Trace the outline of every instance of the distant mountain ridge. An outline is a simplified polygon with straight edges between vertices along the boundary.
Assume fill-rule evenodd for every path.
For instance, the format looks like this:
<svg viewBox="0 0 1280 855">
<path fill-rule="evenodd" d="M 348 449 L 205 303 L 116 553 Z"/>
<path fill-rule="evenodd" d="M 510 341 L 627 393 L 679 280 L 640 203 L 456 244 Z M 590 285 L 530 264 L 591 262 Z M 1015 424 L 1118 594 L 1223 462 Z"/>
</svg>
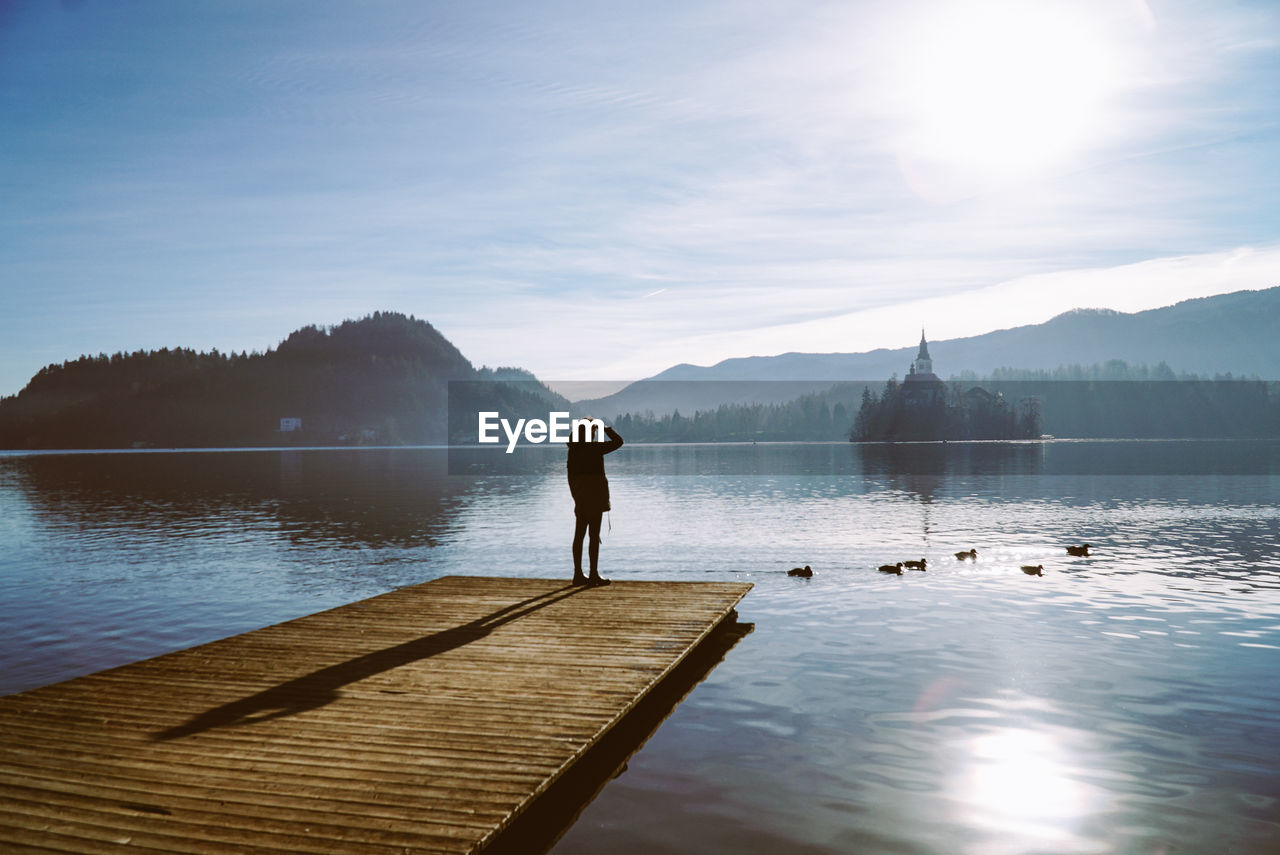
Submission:
<svg viewBox="0 0 1280 855">
<path fill-rule="evenodd" d="M 1280 287 L 1186 300 L 1166 307 L 1130 313 L 1104 309 L 1073 309 L 1043 323 L 995 331 L 971 337 L 928 342 L 935 372 L 944 378 L 968 371 L 983 376 L 1002 368 L 1053 370 L 1061 365 L 1098 363 L 1116 359 L 1133 364 L 1167 364 L 1176 373 L 1227 374 L 1280 380 L 1280 348 L 1273 343 L 1280 330 Z M 679 364 L 603 398 L 578 402 L 576 406 L 611 417 L 619 414 L 714 408 L 722 403 L 787 401 L 837 382 L 856 380 L 878 381 L 905 374 L 919 346 L 914 341 L 901 348 L 854 353 L 801 353 L 731 358 L 709 367 Z"/>
</svg>

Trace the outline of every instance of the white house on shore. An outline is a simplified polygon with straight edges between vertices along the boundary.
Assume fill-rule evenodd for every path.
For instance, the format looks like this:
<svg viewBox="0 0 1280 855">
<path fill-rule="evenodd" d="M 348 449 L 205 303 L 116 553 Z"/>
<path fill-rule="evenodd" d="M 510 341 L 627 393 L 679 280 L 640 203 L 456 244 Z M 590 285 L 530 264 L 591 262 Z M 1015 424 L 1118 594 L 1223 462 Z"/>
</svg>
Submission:
<svg viewBox="0 0 1280 855">
<path fill-rule="evenodd" d="M 294 417 L 282 417 L 280 420 L 279 433 L 288 433 L 302 430 L 302 419 Z"/>
</svg>

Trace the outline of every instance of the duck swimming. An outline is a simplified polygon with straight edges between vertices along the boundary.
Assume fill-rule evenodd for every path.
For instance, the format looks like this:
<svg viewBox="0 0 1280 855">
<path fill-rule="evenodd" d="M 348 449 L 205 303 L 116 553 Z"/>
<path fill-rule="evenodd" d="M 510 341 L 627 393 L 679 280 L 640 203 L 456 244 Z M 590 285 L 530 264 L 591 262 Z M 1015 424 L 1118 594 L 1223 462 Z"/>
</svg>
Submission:
<svg viewBox="0 0 1280 855">
<path fill-rule="evenodd" d="M 1066 551 L 1069 555 L 1076 556 L 1089 556 L 1090 545 L 1086 543 L 1079 546 L 1066 546 Z"/>
<path fill-rule="evenodd" d="M 1043 576 L 1043 565 L 1024 565 L 1020 567 L 1023 572 L 1028 575 Z"/>
<path fill-rule="evenodd" d="M 788 571 L 788 576 L 796 577 L 809 578 L 813 576 L 813 571 L 809 565 L 804 565 L 806 566 L 793 568 Z"/>
<path fill-rule="evenodd" d="M 909 560 L 902 563 L 902 565 L 908 569 L 925 571 L 927 562 L 926 558 L 922 558 L 918 561 Z"/>
<path fill-rule="evenodd" d="M 976 549 L 969 549 L 971 550 L 957 552 L 954 554 L 957 560 L 976 559 L 977 553 Z"/>
<path fill-rule="evenodd" d="M 886 573 L 893 573 L 899 575 L 903 574 L 902 573 L 903 562 L 898 562 L 895 564 L 890 564 L 882 565 L 877 569 L 881 572 Z"/>
</svg>

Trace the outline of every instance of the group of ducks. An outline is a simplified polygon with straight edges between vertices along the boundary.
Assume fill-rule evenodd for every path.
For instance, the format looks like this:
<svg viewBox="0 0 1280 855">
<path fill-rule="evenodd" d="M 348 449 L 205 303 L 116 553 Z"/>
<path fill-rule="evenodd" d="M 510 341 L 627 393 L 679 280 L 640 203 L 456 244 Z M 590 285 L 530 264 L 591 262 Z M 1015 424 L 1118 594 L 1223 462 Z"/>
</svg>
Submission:
<svg viewBox="0 0 1280 855">
<path fill-rule="evenodd" d="M 909 560 L 879 566 L 879 572 L 891 574 L 902 575 L 904 569 L 923 571 L 927 571 L 927 559 L 923 557 L 918 560 Z M 1068 556 L 1085 557 L 1090 555 L 1090 544 L 1086 543 L 1079 545 L 1070 545 L 1065 547 Z M 795 567 L 788 571 L 789 576 L 805 578 L 813 577 L 813 571 L 809 564 L 802 567 Z M 954 553 L 955 558 L 960 561 L 976 560 L 978 554 L 975 548 Z M 1023 565 L 1019 568 L 1027 575 L 1042 576 L 1044 569 L 1042 564 L 1036 565 Z"/>
<path fill-rule="evenodd" d="M 902 575 L 903 569 L 927 571 L 927 559 L 922 557 L 919 561 L 911 560 L 882 565 L 878 568 L 880 572 Z M 971 550 L 962 554 L 968 557 L 971 553 L 976 558 L 976 550 Z"/>
</svg>

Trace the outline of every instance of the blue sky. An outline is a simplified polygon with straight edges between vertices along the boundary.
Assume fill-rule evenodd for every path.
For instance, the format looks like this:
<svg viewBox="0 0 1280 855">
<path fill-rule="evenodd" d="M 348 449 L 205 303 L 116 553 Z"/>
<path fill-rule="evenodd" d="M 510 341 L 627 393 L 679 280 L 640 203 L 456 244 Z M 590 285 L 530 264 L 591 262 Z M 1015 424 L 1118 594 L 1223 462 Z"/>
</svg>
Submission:
<svg viewBox="0 0 1280 855">
<path fill-rule="evenodd" d="M 89 353 L 180 345 L 224 350 L 267 349 L 295 328 L 395 309 L 431 320 L 477 364 L 518 364 L 550 379 L 637 379 L 674 364 L 789 351 L 855 351 L 913 344 L 923 324 L 935 340 L 1043 320 L 1075 305 L 1137 310 L 1205 294 L 1280 285 L 1280 8 L 1276 4 L 1147 0 L 711 3 L 141 2 L 2 2 L 0 6 L 0 394 L 15 393 L 40 366 Z"/>
</svg>

